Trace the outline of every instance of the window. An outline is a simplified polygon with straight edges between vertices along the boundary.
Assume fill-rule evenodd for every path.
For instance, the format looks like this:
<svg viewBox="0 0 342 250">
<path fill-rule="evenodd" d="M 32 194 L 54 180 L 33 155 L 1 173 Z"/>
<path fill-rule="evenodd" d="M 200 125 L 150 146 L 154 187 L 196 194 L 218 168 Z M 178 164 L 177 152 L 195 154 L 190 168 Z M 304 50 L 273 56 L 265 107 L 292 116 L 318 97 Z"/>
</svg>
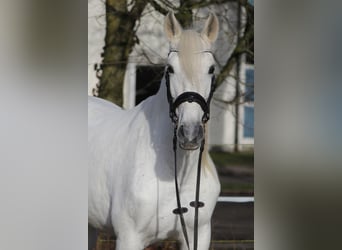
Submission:
<svg viewBox="0 0 342 250">
<path fill-rule="evenodd" d="M 247 69 L 245 72 L 246 75 L 245 76 L 246 81 L 245 92 L 245 102 L 253 102 L 254 100 L 254 69 Z"/>
<path fill-rule="evenodd" d="M 161 80 L 163 76 L 164 70 L 164 66 L 137 66 L 136 75 L 136 97 L 135 104 L 137 105 L 144 100 L 150 96 L 154 95 L 158 92 L 160 85 Z"/>
<path fill-rule="evenodd" d="M 250 107 L 246 106 L 244 108 L 244 125 L 243 136 L 246 138 L 254 138 L 254 107 Z"/>
</svg>

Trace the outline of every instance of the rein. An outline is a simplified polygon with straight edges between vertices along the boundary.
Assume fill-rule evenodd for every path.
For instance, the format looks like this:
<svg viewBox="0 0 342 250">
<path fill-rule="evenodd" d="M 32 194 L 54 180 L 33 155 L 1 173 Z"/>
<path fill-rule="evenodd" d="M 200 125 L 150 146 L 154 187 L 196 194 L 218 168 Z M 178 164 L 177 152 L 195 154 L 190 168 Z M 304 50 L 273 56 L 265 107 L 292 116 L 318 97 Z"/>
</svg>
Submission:
<svg viewBox="0 0 342 250">
<path fill-rule="evenodd" d="M 179 105 L 185 102 L 190 102 L 188 103 L 196 102 L 202 109 L 204 113 L 202 119 L 202 123 L 203 125 L 209 120 L 210 116 L 210 103 L 213 93 L 215 89 L 215 77 L 213 74 L 211 81 L 211 87 L 209 96 L 207 100 L 199 94 L 195 92 L 185 92 L 181 94 L 174 100 L 171 94 L 170 85 L 170 74 L 167 69 L 165 75 L 167 90 L 167 97 L 169 104 L 169 114 L 174 126 L 173 146 L 175 167 L 174 169 L 175 181 L 175 187 L 177 203 L 177 208 L 173 210 L 173 213 L 179 215 L 183 233 L 188 249 L 190 249 L 188 235 L 184 218 L 183 214 L 189 211 L 187 208 L 181 206 L 180 194 L 179 189 L 177 174 L 177 139 L 178 117 L 176 113 L 176 110 Z M 195 201 L 191 201 L 189 205 L 195 208 L 194 223 L 194 236 L 193 249 L 197 250 L 198 240 L 198 208 L 204 207 L 204 203 L 199 200 L 200 184 L 201 170 L 202 154 L 204 150 L 205 140 L 203 137 L 200 147 L 198 163 L 197 167 L 196 190 L 195 197 Z M 169 51 L 172 52 L 178 52 L 176 51 Z M 202 127 L 205 129 L 205 126 Z"/>
</svg>

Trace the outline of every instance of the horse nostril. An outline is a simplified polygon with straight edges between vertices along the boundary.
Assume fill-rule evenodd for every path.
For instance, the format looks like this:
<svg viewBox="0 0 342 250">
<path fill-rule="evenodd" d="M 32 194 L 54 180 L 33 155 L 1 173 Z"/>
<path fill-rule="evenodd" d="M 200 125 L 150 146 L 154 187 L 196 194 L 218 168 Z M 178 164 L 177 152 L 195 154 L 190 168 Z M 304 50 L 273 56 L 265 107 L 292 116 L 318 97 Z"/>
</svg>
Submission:
<svg viewBox="0 0 342 250">
<path fill-rule="evenodd" d="M 182 125 L 178 127 L 178 137 L 183 139 L 183 140 L 191 142 L 195 142 L 199 140 L 203 139 L 204 135 L 204 129 L 202 125 L 194 125 L 190 126 Z"/>
</svg>

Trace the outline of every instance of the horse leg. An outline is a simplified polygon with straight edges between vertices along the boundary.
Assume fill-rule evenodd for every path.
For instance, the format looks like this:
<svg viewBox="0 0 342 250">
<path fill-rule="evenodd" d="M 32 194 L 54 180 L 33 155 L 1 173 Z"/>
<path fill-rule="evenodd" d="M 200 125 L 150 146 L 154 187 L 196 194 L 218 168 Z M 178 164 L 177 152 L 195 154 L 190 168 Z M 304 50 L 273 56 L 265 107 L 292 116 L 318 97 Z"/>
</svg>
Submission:
<svg viewBox="0 0 342 250">
<path fill-rule="evenodd" d="M 210 223 L 208 223 L 198 228 L 198 237 L 197 250 L 208 250 L 210 245 L 211 235 L 211 227 Z M 193 249 L 194 241 L 193 234 L 193 230 L 188 230 L 188 234 L 190 249 Z M 186 243 L 184 238 L 182 238 L 180 242 L 181 242 L 181 250 L 188 250 Z"/>
<path fill-rule="evenodd" d="M 211 226 L 210 221 L 209 223 L 204 225 L 200 227 L 199 226 L 198 233 L 198 250 L 208 250 L 210 246 L 211 236 Z"/>
<path fill-rule="evenodd" d="M 144 245 L 140 237 L 136 234 L 134 234 L 130 233 L 130 234 L 121 235 L 121 236 L 119 235 L 116 242 L 116 250 L 142 250 L 144 249 Z"/>
</svg>

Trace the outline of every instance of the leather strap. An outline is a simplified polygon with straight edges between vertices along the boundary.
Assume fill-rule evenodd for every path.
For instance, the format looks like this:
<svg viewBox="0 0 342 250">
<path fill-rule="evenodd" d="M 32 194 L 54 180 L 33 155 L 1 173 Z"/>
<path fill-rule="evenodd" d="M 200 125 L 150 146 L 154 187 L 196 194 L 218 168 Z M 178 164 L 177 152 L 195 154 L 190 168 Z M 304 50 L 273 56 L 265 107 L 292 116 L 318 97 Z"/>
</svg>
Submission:
<svg viewBox="0 0 342 250">
<path fill-rule="evenodd" d="M 206 100 L 199 94 L 195 92 L 188 91 L 181 94 L 173 101 L 173 98 L 171 94 L 170 85 L 170 74 L 166 69 L 165 76 L 167 91 L 167 98 L 169 105 L 169 116 L 175 125 L 178 121 L 178 117 L 176 113 L 176 108 L 181 104 L 185 102 L 195 102 L 200 105 L 204 113 L 202 118 L 202 122 L 205 123 L 209 120 L 210 116 L 210 103 L 214 92 L 216 87 L 215 84 L 215 75 L 212 76 L 211 83 L 211 87 L 209 95 L 207 100 Z"/>
<path fill-rule="evenodd" d="M 201 144 L 198 162 L 197 173 L 196 188 L 196 192 L 195 201 L 191 202 L 190 205 L 191 207 L 192 205 L 195 209 L 194 222 L 194 245 L 193 249 L 196 250 L 197 250 L 198 242 L 198 211 L 199 208 L 204 206 L 204 202 L 199 201 L 200 185 L 201 169 L 201 165 L 202 155 L 204 148 L 205 140 L 203 139 Z"/>
<path fill-rule="evenodd" d="M 187 230 L 183 214 L 189 211 L 187 208 L 181 206 L 180 193 L 179 191 L 177 167 L 177 137 L 176 133 L 178 128 L 175 126 L 174 130 L 173 145 L 174 155 L 175 167 L 174 171 L 175 175 L 175 185 L 177 204 L 177 208 L 173 210 L 173 213 L 179 215 L 183 234 L 188 249 L 190 250 L 190 248 Z M 193 250 L 197 250 L 198 244 L 198 220 L 199 208 L 204 207 L 204 202 L 199 201 L 200 187 L 201 168 L 202 154 L 204 150 L 205 140 L 203 139 L 201 143 L 198 162 L 197 169 L 196 190 L 195 197 L 195 201 L 190 202 L 190 206 L 195 207 L 194 224 L 194 234 L 193 239 L 194 239 L 193 243 L 194 245 Z"/>
<path fill-rule="evenodd" d="M 177 208 L 173 210 L 173 213 L 179 215 L 182 228 L 183 236 L 184 234 L 185 241 L 189 250 L 190 250 L 189 241 L 186 226 L 183 214 L 187 212 L 189 210 L 185 207 L 182 207 L 181 204 L 179 188 L 178 182 L 177 165 L 177 134 L 176 136 L 177 130 L 177 126 L 175 126 L 174 129 L 173 145 L 174 155 L 174 159 L 175 165 L 174 169 L 175 179 L 175 187 L 177 203 Z"/>
</svg>

